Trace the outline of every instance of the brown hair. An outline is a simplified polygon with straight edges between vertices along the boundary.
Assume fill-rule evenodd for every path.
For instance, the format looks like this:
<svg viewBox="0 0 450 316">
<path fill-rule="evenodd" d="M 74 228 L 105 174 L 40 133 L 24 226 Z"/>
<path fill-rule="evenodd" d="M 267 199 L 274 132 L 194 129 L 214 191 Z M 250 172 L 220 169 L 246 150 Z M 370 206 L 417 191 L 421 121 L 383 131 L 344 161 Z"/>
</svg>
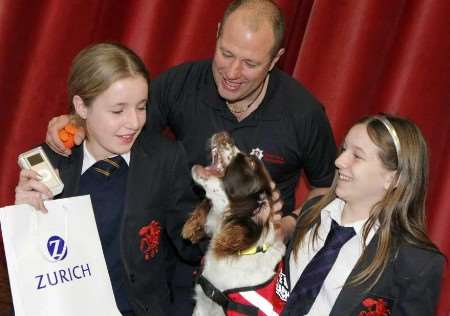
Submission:
<svg viewBox="0 0 450 316">
<path fill-rule="evenodd" d="M 222 35 L 223 27 L 225 24 L 228 17 L 235 11 L 240 8 L 246 9 L 253 12 L 252 16 L 259 21 L 263 20 L 267 20 L 271 24 L 273 31 L 275 40 L 274 45 L 271 51 L 271 55 L 274 57 L 277 53 L 281 47 L 283 39 L 285 27 L 285 23 L 283 15 L 280 9 L 277 4 L 270 0 L 235 0 L 228 6 L 225 12 L 219 27 L 218 34 L 219 38 Z"/>
<path fill-rule="evenodd" d="M 224 189 L 230 202 L 229 208 L 225 213 L 222 231 L 215 237 L 214 248 L 214 253 L 219 256 L 223 256 L 235 254 L 252 246 L 257 242 L 263 232 L 264 228 L 268 227 L 269 223 L 258 220 L 254 221 L 254 216 L 258 214 L 267 202 L 270 207 L 271 203 L 272 190 L 270 186 L 271 178 L 263 163 L 259 159 L 252 155 L 245 155 L 239 152 L 229 164 L 222 179 Z"/>
<path fill-rule="evenodd" d="M 351 280 L 349 284 L 360 284 L 372 278 L 371 288 L 378 280 L 387 264 L 391 251 L 401 243 L 409 244 L 434 251 L 438 251 L 437 247 L 431 242 L 426 233 L 425 214 L 425 205 L 428 176 L 428 158 L 426 142 L 417 126 L 407 119 L 388 115 L 383 115 L 396 131 L 401 149 L 398 156 L 393 137 L 378 116 L 369 116 L 358 121 L 355 125 L 361 124 L 366 126 L 369 137 L 379 149 L 379 158 L 386 169 L 396 171 L 396 175 L 382 200 L 373 206 L 368 219 L 364 226 L 363 237 L 365 242 L 371 229 L 379 222 L 378 232 L 377 254 L 367 267 Z M 305 237 L 308 231 L 312 230 L 313 234 L 309 242 L 313 242 L 317 239 L 321 210 L 337 197 L 335 192 L 337 176 L 337 171 L 330 191 L 299 219 L 296 234 L 293 239 L 293 247 L 295 256 L 301 244 L 305 242 Z M 364 260 L 365 251 L 359 260 Z"/>
<path fill-rule="evenodd" d="M 118 80 L 133 76 L 142 76 L 149 84 L 150 80 L 148 71 L 139 56 L 130 49 L 120 44 L 106 43 L 100 43 L 88 47 L 82 50 L 75 58 L 72 64 L 68 81 L 68 95 L 72 110 L 75 113 L 72 103 L 73 97 L 76 95 L 80 96 L 86 106 L 90 105 L 96 97 L 109 88 L 111 84 Z"/>
</svg>

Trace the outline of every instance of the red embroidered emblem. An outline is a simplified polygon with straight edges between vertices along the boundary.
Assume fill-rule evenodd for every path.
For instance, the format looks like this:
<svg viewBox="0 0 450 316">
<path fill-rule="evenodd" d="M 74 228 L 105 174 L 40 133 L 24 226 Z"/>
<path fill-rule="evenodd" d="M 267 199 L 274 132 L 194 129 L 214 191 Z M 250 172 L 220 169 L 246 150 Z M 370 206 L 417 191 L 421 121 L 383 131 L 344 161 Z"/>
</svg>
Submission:
<svg viewBox="0 0 450 316">
<path fill-rule="evenodd" d="M 285 162 L 285 161 L 284 157 L 275 154 L 271 154 L 266 152 L 264 155 L 263 160 L 276 164 L 284 164 Z"/>
<path fill-rule="evenodd" d="M 153 220 L 146 226 L 142 227 L 139 231 L 139 236 L 142 237 L 140 243 L 140 249 L 144 254 L 144 260 L 148 260 L 154 257 L 159 250 L 160 236 L 160 229 L 161 231 L 160 225 L 158 221 Z"/>
<path fill-rule="evenodd" d="M 383 298 L 366 298 L 362 303 L 363 306 L 366 307 L 366 310 L 359 313 L 358 316 L 389 316 L 391 313 L 387 303 Z"/>
</svg>

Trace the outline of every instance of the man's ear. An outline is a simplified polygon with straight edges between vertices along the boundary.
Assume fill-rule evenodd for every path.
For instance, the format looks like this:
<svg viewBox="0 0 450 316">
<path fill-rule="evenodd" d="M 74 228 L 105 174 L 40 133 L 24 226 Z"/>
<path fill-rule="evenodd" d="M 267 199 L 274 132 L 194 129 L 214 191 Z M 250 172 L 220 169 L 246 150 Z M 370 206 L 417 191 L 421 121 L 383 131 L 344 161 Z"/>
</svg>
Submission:
<svg viewBox="0 0 450 316">
<path fill-rule="evenodd" d="M 76 114 L 82 118 L 82 119 L 86 119 L 87 117 L 87 108 L 84 102 L 80 96 L 76 95 L 75 95 L 72 100 L 72 101 Z"/>
<path fill-rule="evenodd" d="M 220 24 L 220 21 L 217 25 L 216 39 L 218 39 L 220 35 L 221 22 Z"/>
<path fill-rule="evenodd" d="M 270 66 L 269 71 L 271 71 L 274 67 L 282 55 L 284 54 L 285 50 L 284 48 L 280 48 L 273 59 Z"/>
</svg>

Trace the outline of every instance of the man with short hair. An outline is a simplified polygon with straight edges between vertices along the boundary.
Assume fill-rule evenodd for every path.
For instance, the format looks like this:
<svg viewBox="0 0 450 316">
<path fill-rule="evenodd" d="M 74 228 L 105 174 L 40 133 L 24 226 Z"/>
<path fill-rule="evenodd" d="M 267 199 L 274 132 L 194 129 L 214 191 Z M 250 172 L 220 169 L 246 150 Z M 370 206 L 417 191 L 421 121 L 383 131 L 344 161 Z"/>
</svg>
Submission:
<svg viewBox="0 0 450 316">
<path fill-rule="evenodd" d="M 170 69 L 152 81 L 151 100 L 149 111 L 150 128 L 159 130 L 168 127 L 173 131 L 177 139 L 183 142 L 191 164 L 207 164 L 207 158 L 205 147 L 207 140 L 213 133 L 224 130 L 230 133 L 241 150 L 254 154 L 264 161 L 284 200 L 283 215 L 290 215 L 294 207 L 295 190 L 302 168 L 312 187 L 308 198 L 324 193 L 331 184 L 334 173 L 335 145 L 330 126 L 323 108 L 307 90 L 291 77 L 274 67 L 284 52 L 281 44 L 284 28 L 284 20 L 278 7 L 271 0 L 239 0 L 233 2 L 226 11 L 223 19 L 218 28 L 216 49 L 212 62 L 208 60 L 183 64 Z M 295 224 L 294 215 L 283 219 L 283 226 L 288 236 Z"/>
<path fill-rule="evenodd" d="M 336 149 L 330 125 L 323 108 L 311 94 L 293 78 L 274 66 L 285 51 L 281 46 L 284 29 L 284 20 L 280 10 L 272 0 L 236 0 L 226 10 L 222 22 L 218 25 L 217 42 L 213 60 L 201 61 L 183 64 L 170 69 L 153 80 L 151 86 L 151 102 L 148 113 L 148 126 L 143 136 L 168 127 L 184 145 L 190 165 L 199 164 L 208 165 L 206 145 L 208 140 L 215 132 L 228 131 L 240 149 L 258 156 L 265 164 L 282 195 L 284 201 L 282 227 L 287 237 L 291 234 L 295 226 L 298 210 L 294 210 L 296 186 L 303 170 L 312 188 L 307 199 L 325 193 L 333 180 Z M 179 262 L 174 279 L 175 298 L 174 315 L 191 314 L 192 279 L 190 270 Z M 60 152 L 64 151 L 64 147 L 57 137 L 57 132 L 68 122 L 68 116 L 52 119 L 49 125 L 47 141 L 51 147 Z M 76 138 L 77 144 L 84 135 L 79 134 Z"/>
</svg>

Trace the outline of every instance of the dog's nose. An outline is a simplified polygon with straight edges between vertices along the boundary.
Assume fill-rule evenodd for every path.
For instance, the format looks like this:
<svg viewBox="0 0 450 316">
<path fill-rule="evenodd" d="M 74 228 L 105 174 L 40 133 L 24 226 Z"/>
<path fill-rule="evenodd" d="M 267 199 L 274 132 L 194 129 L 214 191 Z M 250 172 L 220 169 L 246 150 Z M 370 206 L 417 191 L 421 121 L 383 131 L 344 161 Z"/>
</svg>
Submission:
<svg viewBox="0 0 450 316">
<path fill-rule="evenodd" d="M 220 177 L 221 175 L 221 173 L 213 167 L 211 166 L 205 167 L 198 165 L 194 165 L 192 168 L 192 174 L 194 178 L 199 178 L 205 180 L 209 179 L 211 177 Z"/>
<path fill-rule="evenodd" d="M 199 165 L 194 165 L 192 168 L 192 174 L 194 178 L 201 178 L 205 180 L 208 178 L 208 173 L 204 167 Z"/>
<path fill-rule="evenodd" d="M 212 136 L 212 144 L 215 145 L 226 143 L 231 143 L 232 141 L 231 137 L 230 136 L 226 131 L 222 131 L 217 133 Z"/>
</svg>

